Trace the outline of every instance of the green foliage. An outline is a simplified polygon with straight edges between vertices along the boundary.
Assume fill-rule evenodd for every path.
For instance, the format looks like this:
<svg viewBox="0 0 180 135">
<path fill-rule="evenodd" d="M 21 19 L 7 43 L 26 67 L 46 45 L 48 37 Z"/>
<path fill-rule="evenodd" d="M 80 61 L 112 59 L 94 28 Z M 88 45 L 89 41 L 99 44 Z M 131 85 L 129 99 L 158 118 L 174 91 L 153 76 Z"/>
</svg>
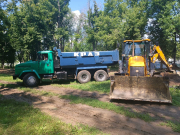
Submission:
<svg viewBox="0 0 180 135">
<path fill-rule="evenodd" d="M 64 51 L 65 44 L 64 42 L 69 39 L 70 29 L 68 29 L 68 24 L 69 24 L 72 17 L 70 14 L 68 6 L 70 0 L 58 0 L 57 3 L 57 5 L 55 7 L 58 9 L 56 13 L 57 17 L 57 24 L 55 30 L 55 39 L 57 40 L 58 46 L 61 50 L 63 53 Z"/>
<path fill-rule="evenodd" d="M 180 106 L 180 88 L 178 87 L 172 87 L 171 86 L 170 91 L 172 98 L 172 104 L 176 106 Z"/>
<path fill-rule="evenodd" d="M 143 36 L 145 31 L 145 27 L 147 23 L 147 5 L 148 5 L 147 1 L 143 0 L 139 1 L 138 3 L 134 1 L 135 2 L 129 1 L 115 0 L 116 1 L 106 0 L 104 6 L 105 4 L 104 13 L 103 11 L 97 19 L 96 17 L 96 27 L 98 28 L 97 39 L 104 42 L 102 48 L 101 46 L 101 50 L 103 48 L 106 50 L 111 50 L 116 48 L 120 48 L 122 43 L 124 39 L 141 39 Z"/>
<path fill-rule="evenodd" d="M 4 67 L 4 63 L 14 63 L 15 59 L 15 51 L 12 47 L 10 41 L 10 34 L 9 32 L 10 24 L 9 20 L 7 16 L 8 15 L 6 11 L 2 9 L 2 7 L 0 6 L 0 61 L 3 69 Z M 0 2 L 0 5 L 3 4 L 3 3 Z"/>
<path fill-rule="evenodd" d="M 94 1 L 94 12 L 92 12 L 92 10 L 89 6 L 89 9 L 87 13 L 88 13 L 87 20 L 88 18 L 87 23 L 88 24 L 84 26 L 85 29 L 87 34 L 86 41 L 87 39 L 87 43 L 92 44 L 93 50 L 94 51 L 96 50 L 97 46 L 98 40 L 96 35 L 98 31 L 98 29 L 95 23 L 96 23 L 96 20 L 95 19 L 99 17 L 100 12 L 98 11 L 98 7 L 96 1 Z"/>
<path fill-rule="evenodd" d="M 58 135 L 65 134 L 102 134 L 102 132 L 92 127 L 92 128 L 85 125 L 81 125 L 73 126 L 72 125 L 63 123 L 63 122 L 49 116 L 42 113 L 37 109 L 35 109 L 31 106 L 25 103 L 12 100 L 3 99 L 3 97 L 1 94 L 0 99 L 1 102 L 0 107 L 0 118 L 1 116 L 0 123 L 0 134 L 12 134 L 16 135 L 27 134 L 36 134 L 40 135 L 47 134 L 60 134 Z"/>
<path fill-rule="evenodd" d="M 0 25 L 0 34 L 1 38 L 0 43 L 0 54 L 0 60 L 3 66 L 5 62 L 14 63 L 16 57 L 20 62 L 31 60 L 29 59 L 35 60 L 37 51 L 44 50 L 50 50 L 55 46 L 61 49 L 61 51 L 91 51 L 96 50 L 100 51 L 111 50 L 119 48 L 121 57 L 121 48 L 123 40 L 128 39 L 134 39 L 132 40 L 141 39 L 146 33 L 153 42 L 154 45 L 157 41 L 167 58 L 171 57 L 175 57 L 175 53 L 180 58 L 180 44 L 178 38 L 180 34 L 180 12 L 179 8 L 180 4 L 178 0 L 138 0 L 105 0 L 104 5 L 104 10 L 100 10 L 95 0 L 92 8 L 90 6 L 90 2 L 87 13 L 82 13 L 78 16 L 72 13 L 68 6 L 70 0 L 38 0 L 24 1 L 12 0 L 6 4 L 6 10 L 3 10 L 1 5 L 0 8 L 0 19 L 2 23 Z M 21 2 L 19 6 L 17 6 L 17 2 Z M 4 1 L 1 1 L 2 6 Z M 17 57 L 13 56 L 17 54 Z"/>
<path fill-rule="evenodd" d="M 162 0 L 164 1 L 158 0 L 153 0 L 150 2 L 151 8 L 149 12 L 149 19 L 150 17 L 152 22 L 151 25 L 149 28 L 150 34 L 151 35 L 150 37 L 154 43 L 155 44 L 158 40 L 158 43 L 161 47 L 162 50 L 168 59 L 170 57 L 175 57 L 176 53 L 178 54 L 177 50 L 176 52 L 176 47 L 178 43 L 177 38 L 177 37 L 180 33 L 179 28 L 179 17 L 180 13 L 179 6 L 179 1 L 177 0 Z M 176 42 L 175 40 L 176 38 Z"/>
</svg>

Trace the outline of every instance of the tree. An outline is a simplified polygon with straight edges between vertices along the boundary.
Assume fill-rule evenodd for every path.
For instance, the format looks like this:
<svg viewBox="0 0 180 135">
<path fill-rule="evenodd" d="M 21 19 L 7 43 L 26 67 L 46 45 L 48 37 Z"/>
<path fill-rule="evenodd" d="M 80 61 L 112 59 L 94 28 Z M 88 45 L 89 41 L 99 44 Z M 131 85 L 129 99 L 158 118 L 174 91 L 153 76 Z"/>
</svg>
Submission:
<svg viewBox="0 0 180 135">
<path fill-rule="evenodd" d="M 99 17 L 99 13 L 98 8 L 96 1 L 94 1 L 94 12 L 92 12 L 92 9 L 90 7 L 90 1 L 89 4 L 89 8 L 88 12 L 87 25 L 84 26 L 86 27 L 84 27 L 86 31 L 87 35 L 86 40 L 88 41 L 86 42 L 93 45 L 93 51 L 95 51 L 97 47 L 98 40 L 97 39 L 96 33 L 98 32 L 98 29 L 95 24 L 96 18 Z"/>
<path fill-rule="evenodd" d="M 0 37 L 1 37 L 0 40 L 0 60 L 2 68 L 4 68 L 4 64 L 5 62 L 12 63 L 13 63 L 15 59 L 14 58 L 15 51 L 14 50 L 11 46 L 10 41 L 9 33 L 8 28 L 9 30 L 10 24 L 7 16 L 7 12 L 5 10 L 4 11 L 0 5 Z M 1 6 L 2 3 L 0 3 Z"/>
<path fill-rule="evenodd" d="M 55 36 L 56 41 L 57 39 L 58 47 L 62 50 L 60 51 L 64 51 L 65 41 L 68 37 L 68 30 L 67 23 L 66 19 L 67 20 L 66 18 L 69 16 L 67 16 L 69 11 L 68 5 L 70 0 L 59 0 L 57 1 L 58 3 L 57 21 L 56 29 L 55 33 L 56 31 Z"/>
<path fill-rule="evenodd" d="M 104 42 L 104 45 L 102 42 L 101 47 L 106 49 L 104 50 L 108 50 L 117 48 L 121 49 L 121 45 L 120 45 L 123 41 L 125 39 L 141 39 L 144 35 L 145 31 L 145 27 L 147 23 L 148 14 L 146 12 L 148 4 L 148 0 L 143 0 L 139 1 L 135 0 L 127 1 L 129 0 L 117 0 L 113 1 L 109 0 L 106 0 L 104 6 L 105 4 L 104 10 L 97 19 L 96 22 L 96 26 L 98 30 L 97 36 L 99 40 Z"/>
<path fill-rule="evenodd" d="M 151 37 L 154 36 L 153 40 L 156 41 L 158 41 L 163 51 L 167 57 L 173 57 L 174 59 L 174 65 L 175 63 L 177 50 L 176 47 L 177 42 L 176 37 L 180 34 L 179 31 L 179 1 L 177 0 L 162 0 L 164 1 L 156 0 L 152 0 L 151 3 L 151 8 L 150 17 L 154 19 L 153 20 L 151 25 L 149 28 Z M 156 31 L 152 28 L 155 27 L 159 29 Z"/>
</svg>

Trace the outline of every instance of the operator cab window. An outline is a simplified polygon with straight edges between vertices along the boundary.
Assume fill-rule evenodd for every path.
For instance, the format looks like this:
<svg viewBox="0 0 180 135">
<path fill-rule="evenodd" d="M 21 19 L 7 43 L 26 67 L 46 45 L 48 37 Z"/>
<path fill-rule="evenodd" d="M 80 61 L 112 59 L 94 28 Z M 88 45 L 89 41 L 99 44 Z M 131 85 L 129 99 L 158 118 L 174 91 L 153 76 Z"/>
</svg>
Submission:
<svg viewBox="0 0 180 135">
<path fill-rule="evenodd" d="M 125 44 L 123 54 L 125 54 L 125 56 L 132 55 L 132 47 L 133 43 L 132 42 L 128 42 L 126 43 Z"/>
<path fill-rule="evenodd" d="M 144 52 L 145 51 L 144 44 L 140 42 L 135 42 L 134 45 L 134 56 L 144 56 L 145 55 Z"/>
</svg>

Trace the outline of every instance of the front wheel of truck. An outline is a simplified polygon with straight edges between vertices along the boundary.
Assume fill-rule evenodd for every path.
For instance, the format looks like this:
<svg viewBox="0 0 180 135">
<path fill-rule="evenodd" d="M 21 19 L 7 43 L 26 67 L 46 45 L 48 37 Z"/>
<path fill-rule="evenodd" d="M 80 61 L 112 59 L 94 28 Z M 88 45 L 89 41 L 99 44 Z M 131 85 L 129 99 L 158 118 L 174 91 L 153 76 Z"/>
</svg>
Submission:
<svg viewBox="0 0 180 135">
<path fill-rule="evenodd" d="M 78 81 L 81 83 L 86 83 L 90 81 L 91 80 L 91 76 L 90 72 L 86 70 L 83 70 L 79 72 L 77 76 Z"/>
<path fill-rule="evenodd" d="M 30 87 L 34 87 L 38 85 L 38 81 L 39 82 L 37 77 L 32 73 L 30 73 L 26 74 L 23 78 L 23 84 L 24 82 L 25 86 Z"/>
</svg>

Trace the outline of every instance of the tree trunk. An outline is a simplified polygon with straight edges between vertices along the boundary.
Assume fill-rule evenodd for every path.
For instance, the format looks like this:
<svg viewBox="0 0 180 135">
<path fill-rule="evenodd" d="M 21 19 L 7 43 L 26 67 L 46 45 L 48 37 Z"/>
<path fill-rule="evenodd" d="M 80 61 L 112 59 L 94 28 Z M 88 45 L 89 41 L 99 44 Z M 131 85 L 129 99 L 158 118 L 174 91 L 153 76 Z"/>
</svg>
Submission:
<svg viewBox="0 0 180 135">
<path fill-rule="evenodd" d="M 60 10 L 61 12 L 60 7 L 59 0 L 58 1 L 58 11 L 59 11 L 57 20 L 58 24 L 58 28 L 60 28 Z M 60 50 L 61 48 L 59 47 L 61 47 L 60 43 L 60 39 L 58 39 L 58 45 Z"/>
<path fill-rule="evenodd" d="M 175 67 L 176 57 L 176 31 L 175 33 L 175 46 L 173 51 L 174 55 L 174 62 L 173 63 Z"/>
<path fill-rule="evenodd" d="M 4 70 L 4 58 L 1 62 L 1 66 Z"/>
<path fill-rule="evenodd" d="M 65 47 L 64 42 L 64 38 L 61 40 L 63 40 L 62 43 L 63 41 L 62 48 L 62 52 L 64 52 L 64 45 Z"/>
<path fill-rule="evenodd" d="M 63 52 L 63 43 L 62 38 L 60 38 L 60 42 L 61 46 L 60 44 L 61 48 L 61 52 Z"/>
<path fill-rule="evenodd" d="M 93 51 L 95 51 L 95 42 L 93 40 Z"/>
</svg>

